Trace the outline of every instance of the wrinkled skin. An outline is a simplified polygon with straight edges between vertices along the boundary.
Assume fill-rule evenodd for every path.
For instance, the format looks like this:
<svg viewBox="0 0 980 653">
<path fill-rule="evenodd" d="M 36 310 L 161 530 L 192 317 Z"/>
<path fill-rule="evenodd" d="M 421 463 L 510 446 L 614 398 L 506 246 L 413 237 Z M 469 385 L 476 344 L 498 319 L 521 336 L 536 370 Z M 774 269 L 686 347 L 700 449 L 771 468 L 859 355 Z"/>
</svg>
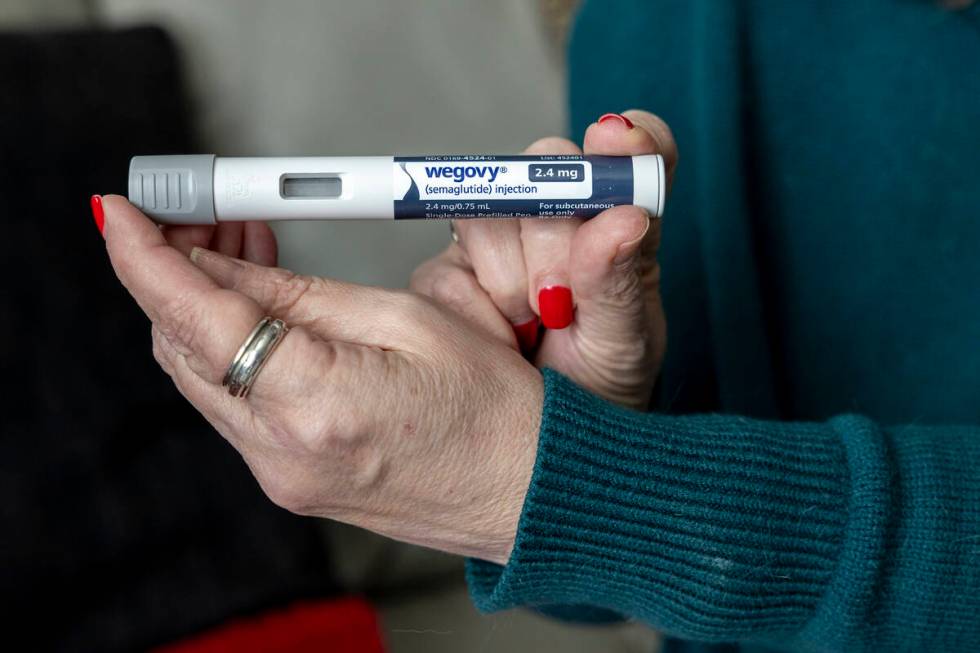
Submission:
<svg viewBox="0 0 980 653">
<path fill-rule="evenodd" d="M 539 289 L 552 285 L 570 286 L 576 303 L 575 321 L 566 329 L 547 331 L 533 357 L 536 366 L 556 369 L 591 391 L 611 401 L 633 408 L 645 408 L 662 361 L 666 345 L 666 323 L 659 292 L 660 271 L 656 258 L 660 240 L 660 221 L 635 206 L 614 207 L 585 223 L 579 220 L 463 220 L 455 223 L 460 242 L 450 244 L 444 252 L 420 266 L 413 276 L 410 288 L 450 306 L 512 346 L 518 346 L 510 326 L 522 324 L 540 313 L 537 300 Z M 591 124 L 585 133 L 584 154 L 635 155 L 658 153 L 664 155 L 669 181 L 676 167 L 677 151 L 669 128 L 657 117 L 644 111 L 626 111 L 633 128 L 613 119 Z M 529 154 L 583 154 L 583 150 L 564 138 L 542 138 L 525 151 Z"/>
<path fill-rule="evenodd" d="M 535 362 L 558 369 L 596 393 L 631 407 L 645 404 L 663 353 L 665 329 L 657 288 L 656 249 L 660 224 L 635 207 L 614 208 L 586 223 L 546 221 L 529 227 L 503 220 L 500 239 L 491 224 L 464 226 L 462 243 L 423 265 L 413 278 L 413 292 L 389 290 L 300 275 L 276 267 L 276 239 L 264 223 L 224 224 L 218 227 L 158 227 L 122 197 L 106 195 L 104 236 L 114 271 L 152 322 L 153 353 L 179 390 L 241 455 L 270 499 L 292 512 L 341 520 L 408 542 L 502 563 L 509 557 L 534 461 L 543 400 L 542 375 L 519 353 L 510 324 L 515 312 L 515 278 L 530 311 L 537 307 L 529 291 L 547 275 L 567 275 L 578 304 L 573 326 L 545 335 Z M 247 399 L 234 398 L 220 384 L 229 363 L 251 328 L 266 314 L 281 318 L 292 328 L 258 377 Z M 605 125 L 593 125 L 586 136 L 586 151 L 611 154 L 664 152 L 670 171 L 676 158 L 667 128 L 651 115 L 629 112 L 637 128 L 616 133 Z M 494 269 L 470 255 L 481 228 L 486 230 L 486 253 L 513 246 L 543 265 L 523 267 L 525 276 L 490 281 Z M 531 151 L 572 151 L 570 142 L 553 139 L 537 142 Z"/>
</svg>

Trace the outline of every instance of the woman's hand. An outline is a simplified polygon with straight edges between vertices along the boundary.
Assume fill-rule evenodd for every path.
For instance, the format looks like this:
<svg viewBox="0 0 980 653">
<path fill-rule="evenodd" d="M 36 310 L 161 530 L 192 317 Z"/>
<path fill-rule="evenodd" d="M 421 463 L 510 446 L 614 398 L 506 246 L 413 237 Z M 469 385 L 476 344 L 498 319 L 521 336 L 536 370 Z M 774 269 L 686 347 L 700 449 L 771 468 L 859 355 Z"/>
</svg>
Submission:
<svg viewBox="0 0 980 653">
<path fill-rule="evenodd" d="M 455 225 L 460 241 L 417 268 L 410 287 L 449 306 L 483 328 L 501 342 L 526 351 L 538 366 L 556 369 L 598 395 L 630 407 L 645 408 L 660 367 L 666 345 L 666 323 L 659 292 L 659 268 L 656 258 L 660 237 L 660 219 L 651 220 L 645 210 L 629 205 L 607 210 L 590 220 L 461 220 Z M 608 114 L 586 129 L 583 152 L 600 155 L 636 155 L 658 153 L 664 156 L 670 181 L 677 161 L 677 149 L 668 126 L 656 116 L 642 111 L 628 111 L 624 115 Z M 538 141 L 525 151 L 530 154 L 582 154 L 582 150 L 568 139 L 550 138 Z M 538 345 L 538 316 L 547 330 Z"/>
<path fill-rule="evenodd" d="M 202 249 L 193 249 L 190 259 L 180 251 L 195 243 L 215 242 L 227 252 L 244 251 L 253 259 L 274 261 L 276 244 L 269 233 L 233 237 L 224 229 L 174 228 L 161 230 L 122 197 L 104 197 L 106 243 L 114 270 L 152 322 L 154 355 L 181 392 L 242 455 L 272 501 L 296 513 L 340 519 L 401 540 L 503 563 L 509 555 L 534 461 L 543 396 L 541 375 L 519 353 L 446 308 L 418 295 L 301 276 Z M 220 384 L 231 359 L 256 323 L 267 314 L 283 319 L 292 328 L 264 366 L 246 399 L 234 398 Z"/>
</svg>

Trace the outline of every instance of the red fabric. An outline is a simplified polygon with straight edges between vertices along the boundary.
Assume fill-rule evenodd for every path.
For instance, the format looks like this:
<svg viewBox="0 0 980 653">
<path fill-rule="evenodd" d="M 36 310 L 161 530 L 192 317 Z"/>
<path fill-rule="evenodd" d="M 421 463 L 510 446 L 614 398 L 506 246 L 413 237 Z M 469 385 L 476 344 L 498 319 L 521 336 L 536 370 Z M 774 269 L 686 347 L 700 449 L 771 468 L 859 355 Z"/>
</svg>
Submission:
<svg viewBox="0 0 980 653">
<path fill-rule="evenodd" d="M 377 616 L 372 607 L 363 599 L 346 599 L 294 604 L 284 609 L 268 612 L 248 618 L 238 619 L 186 640 L 155 649 L 155 653 L 384 653 Z"/>
</svg>

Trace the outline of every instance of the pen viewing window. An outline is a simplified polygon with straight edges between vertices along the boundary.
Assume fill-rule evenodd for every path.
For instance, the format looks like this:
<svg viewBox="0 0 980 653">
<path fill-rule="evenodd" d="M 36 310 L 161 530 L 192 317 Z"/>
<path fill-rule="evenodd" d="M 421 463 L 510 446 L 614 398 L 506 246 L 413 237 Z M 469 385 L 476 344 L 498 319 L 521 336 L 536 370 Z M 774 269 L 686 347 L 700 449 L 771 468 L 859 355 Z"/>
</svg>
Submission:
<svg viewBox="0 0 980 653">
<path fill-rule="evenodd" d="M 342 194 L 342 181 L 339 174 L 320 174 L 298 173 L 296 174 L 284 174 L 280 179 L 280 194 L 283 199 L 333 199 L 340 198 Z"/>
</svg>

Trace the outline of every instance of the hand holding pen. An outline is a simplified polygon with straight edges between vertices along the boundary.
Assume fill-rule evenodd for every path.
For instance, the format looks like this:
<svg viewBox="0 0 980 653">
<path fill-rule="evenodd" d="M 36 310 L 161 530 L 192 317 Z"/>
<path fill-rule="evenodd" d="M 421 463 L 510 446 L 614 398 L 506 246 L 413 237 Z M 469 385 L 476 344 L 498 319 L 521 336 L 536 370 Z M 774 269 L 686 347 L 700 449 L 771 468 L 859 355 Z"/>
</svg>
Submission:
<svg viewBox="0 0 980 653">
<path fill-rule="evenodd" d="M 587 222 L 538 220 L 473 222 L 454 246 L 416 272 L 412 292 L 388 290 L 299 275 L 275 267 L 276 249 L 273 233 L 261 222 L 158 227 L 122 196 L 95 197 L 92 206 L 116 274 L 153 323 L 154 356 L 182 393 L 241 454 L 271 500 L 291 511 L 349 522 L 401 540 L 502 563 L 509 557 L 534 463 L 543 402 L 542 374 L 521 354 L 511 326 L 522 297 L 533 314 L 540 310 L 550 328 L 538 349 L 536 362 L 559 370 L 596 393 L 629 406 L 642 406 L 663 352 L 665 333 L 654 258 L 660 227 L 642 208 L 617 205 Z M 630 111 L 625 118 L 606 119 L 588 128 L 585 150 L 607 154 L 662 153 L 671 172 L 677 157 L 668 129 L 652 115 Z M 551 279 L 564 285 L 570 324 L 551 323 L 545 299 Z M 533 145 L 533 151 L 573 151 L 569 142 L 551 139 Z M 500 287 L 487 273 L 509 271 Z"/>
<path fill-rule="evenodd" d="M 554 220 L 458 221 L 455 226 L 459 238 L 442 253 L 421 266 L 414 274 L 410 288 L 437 299 L 490 330 L 503 341 L 520 346 L 538 366 L 555 368 L 600 396 L 639 409 L 646 405 L 666 347 L 666 324 L 659 293 L 659 266 L 655 257 L 660 243 L 660 218 L 637 206 L 620 206 L 606 210 L 590 220 Z M 658 154 L 664 156 L 668 187 L 677 161 L 677 150 L 668 126 L 655 115 L 642 111 L 629 111 L 622 115 L 608 113 L 587 129 L 584 139 L 584 154 L 631 156 Z M 582 149 L 565 138 L 545 138 L 528 147 L 528 154 L 582 154 Z M 539 323 L 546 328 L 539 344 Z"/>
</svg>

